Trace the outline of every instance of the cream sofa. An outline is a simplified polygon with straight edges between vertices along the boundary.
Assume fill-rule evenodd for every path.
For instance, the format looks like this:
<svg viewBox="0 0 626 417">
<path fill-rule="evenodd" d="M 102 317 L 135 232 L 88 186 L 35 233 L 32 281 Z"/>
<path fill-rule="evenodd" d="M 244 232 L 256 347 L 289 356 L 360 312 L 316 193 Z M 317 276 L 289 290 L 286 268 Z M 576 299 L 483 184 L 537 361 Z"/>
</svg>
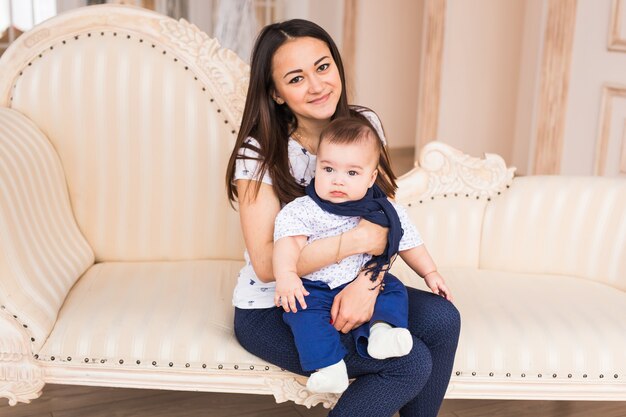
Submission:
<svg viewBox="0 0 626 417">
<path fill-rule="evenodd" d="M 242 259 L 243 246 L 237 213 L 228 206 L 223 177 L 245 100 L 249 69 L 242 61 L 192 25 L 140 9 L 118 6 L 91 6 L 55 17 L 21 36 L 0 59 L 0 395 L 13 404 L 37 398 L 46 383 L 264 394 L 310 406 L 321 402 L 330 407 L 337 399 L 332 395 L 311 395 L 303 388 L 303 379 L 252 356 L 239 346 L 233 334 L 231 294 Z M 626 399 L 626 180 L 599 178 L 541 177 L 513 178 L 513 173 L 496 154 L 474 159 L 436 141 L 423 149 L 418 167 L 401 179 L 398 200 L 407 206 L 454 292 L 464 324 L 447 398 Z M 423 285 L 398 261 L 393 270 L 410 285 Z"/>
</svg>

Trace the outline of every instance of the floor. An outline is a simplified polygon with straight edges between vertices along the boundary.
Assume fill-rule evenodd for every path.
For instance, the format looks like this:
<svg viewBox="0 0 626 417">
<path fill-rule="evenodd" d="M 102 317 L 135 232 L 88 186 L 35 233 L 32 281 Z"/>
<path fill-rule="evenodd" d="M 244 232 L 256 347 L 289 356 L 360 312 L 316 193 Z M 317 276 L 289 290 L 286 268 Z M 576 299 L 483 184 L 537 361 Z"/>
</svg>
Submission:
<svg viewBox="0 0 626 417">
<path fill-rule="evenodd" d="M 5 400 L 0 400 L 0 416 L 5 417 L 184 417 L 318 417 L 326 416 L 327 411 L 320 406 L 310 409 L 290 403 L 276 404 L 272 396 L 182 392 L 151 390 L 83 387 L 79 386 L 47 385 L 42 396 L 30 404 L 20 404 L 11 408 Z M 438 417 L 626 417 L 626 403 L 615 402 L 529 401 L 445 400 Z"/>
</svg>

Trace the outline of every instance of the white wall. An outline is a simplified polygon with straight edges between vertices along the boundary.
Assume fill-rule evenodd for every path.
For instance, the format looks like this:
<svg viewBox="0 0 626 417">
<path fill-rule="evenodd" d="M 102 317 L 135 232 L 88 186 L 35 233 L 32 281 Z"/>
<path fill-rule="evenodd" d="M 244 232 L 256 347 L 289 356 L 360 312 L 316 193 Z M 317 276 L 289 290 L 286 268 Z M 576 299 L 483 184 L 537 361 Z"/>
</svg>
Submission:
<svg viewBox="0 0 626 417">
<path fill-rule="evenodd" d="M 578 0 L 570 79 L 570 86 L 568 98 L 561 170 L 561 174 L 578 174 L 589 175 L 593 174 L 596 152 L 596 143 L 599 135 L 600 113 L 603 84 L 622 85 L 626 90 L 626 52 L 608 51 L 607 43 L 612 0 Z M 607 162 L 608 174 L 617 174 L 622 149 L 626 143 L 626 98 L 612 103 L 615 108 L 611 118 L 615 125 L 612 132 Z M 626 21 L 621 21 L 622 26 L 626 25 Z M 626 2 L 622 1 L 622 5 L 626 8 Z"/>
<path fill-rule="evenodd" d="M 423 1 L 407 0 L 396 0 L 392 2 L 386 2 L 374 0 L 361 0 L 357 2 L 358 17 L 356 27 L 356 43 L 353 93 L 354 103 L 369 107 L 378 113 L 382 120 L 387 135 L 389 146 L 394 148 L 415 146 L 417 106 Z"/>
<path fill-rule="evenodd" d="M 440 114 L 438 132 L 438 139 L 475 156 L 480 156 L 486 152 L 500 154 L 510 165 L 512 158 L 515 133 L 517 98 L 522 44 L 522 32 L 525 0 L 448 0 L 445 25 Z"/>
</svg>

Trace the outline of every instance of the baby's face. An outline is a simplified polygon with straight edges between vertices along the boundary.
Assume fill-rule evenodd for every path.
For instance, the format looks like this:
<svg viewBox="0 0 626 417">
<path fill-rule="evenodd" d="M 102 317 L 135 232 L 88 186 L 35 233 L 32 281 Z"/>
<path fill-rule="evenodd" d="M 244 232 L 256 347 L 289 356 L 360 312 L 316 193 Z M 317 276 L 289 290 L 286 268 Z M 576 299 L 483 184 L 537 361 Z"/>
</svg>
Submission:
<svg viewBox="0 0 626 417">
<path fill-rule="evenodd" d="M 364 197 L 367 191 L 373 184 L 377 176 L 378 154 L 375 144 L 369 141 L 350 144 L 339 144 L 322 141 L 319 147 L 317 157 L 315 179 L 315 190 L 320 198 L 335 203 L 358 200 Z"/>
</svg>

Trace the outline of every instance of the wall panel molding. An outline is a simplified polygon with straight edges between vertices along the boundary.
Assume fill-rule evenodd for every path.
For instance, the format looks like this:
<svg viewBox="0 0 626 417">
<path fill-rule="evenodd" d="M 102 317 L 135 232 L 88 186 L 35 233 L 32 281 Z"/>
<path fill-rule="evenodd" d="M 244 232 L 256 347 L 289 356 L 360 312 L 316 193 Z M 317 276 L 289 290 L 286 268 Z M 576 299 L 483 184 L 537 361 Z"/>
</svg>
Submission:
<svg viewBox="0 0 626 417">
<path fill-rule="evenodd" d="M 608 43 L 608 49 L 612 51 L 622 52 L 626 52 L 626 0 L 613 0 L 609 30 Z"/>
<path fill-rule="evenodd" d="M 603 90 L 600 114 L 599 132 L 596 141 L 596 150 L 594 164 L 594 174 L 599 176 L 614 174 L 608 171 L 608 164 L 607 160 L 611 146 L 611 139 L 618 136 L 621 143 L 613 146 L 616 149 L 620 149 L 618 173 L 626 174 L 626 111 L 623 113 L 616 111 L 617 105 L 616 101 L 619 100 L 626 104 L 626 85 L 605 85 Z M 617 124 L 623 128 L 620 136 L 618 132 L 613 132 L 611 127 Z M 621 124 L 619 120 L 620 116 L 623 120 Z M 622 106 L 626 109 L 626 105 Z M 614 118 L 618 118 L 617 122 Z"/>
<path fill-rule="evenodd" d="M 533 170 L 533 174 L 559 174 L 561 163 L 570 75 L 571 59 L 575 26 L 577 0 L 549 0 L 547 20 L 545 28 L 544 45 L 542 61 L 540 94 L 538 110 L 538 125 Z"/>
<path fill-rule="evenodd" d="M 417 124 L 416 150 L 421 149 L 426 143 L 437 139 L 441 87 L 445 21 L 446 5 L 447 0 L 424 0 L 424 31 L 422 61 L 422 72 L 419 89 Z"/>
</svg>

